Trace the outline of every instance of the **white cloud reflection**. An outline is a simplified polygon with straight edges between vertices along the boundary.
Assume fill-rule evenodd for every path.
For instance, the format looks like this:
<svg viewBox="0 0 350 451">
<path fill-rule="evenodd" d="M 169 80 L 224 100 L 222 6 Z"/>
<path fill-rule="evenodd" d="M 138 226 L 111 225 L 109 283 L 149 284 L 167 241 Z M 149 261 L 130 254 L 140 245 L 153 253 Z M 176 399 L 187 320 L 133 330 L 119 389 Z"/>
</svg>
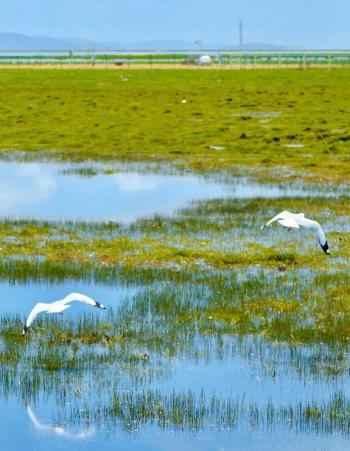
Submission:
<svg viewBox="0 0 350 451">
<path fill-rule="evenodd" d="M 34 205 L 50 198 L 54 193 L 56 189 L 56 182 L 54 176 L 47 171 L 43 170 L 43 166 L 35 164 L 20 164 L 10 164 L 0 165 L 0 214 L 14 213 L 15 208 L 24 204 Z"/>
<path fill-rule="evenodd" d="M 122 173 L 114 175 L 114 181 L 118 187 L 120 191 L 128 193 L 132 193 L 136 192 L 154 190 L 158 189 L 160 186 L 162 177 L 158 176 L 151 175 L 147 175 L 135 173 Z"/>
</svg>

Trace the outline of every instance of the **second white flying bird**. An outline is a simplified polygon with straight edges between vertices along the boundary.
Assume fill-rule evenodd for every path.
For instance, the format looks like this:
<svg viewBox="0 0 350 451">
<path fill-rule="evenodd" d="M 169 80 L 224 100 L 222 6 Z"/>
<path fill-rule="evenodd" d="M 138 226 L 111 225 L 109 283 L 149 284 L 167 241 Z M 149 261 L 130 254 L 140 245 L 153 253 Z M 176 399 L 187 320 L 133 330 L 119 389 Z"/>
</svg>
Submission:
<svg viewBox="0 0 350 451">
<path fill-rule="evenodd" d="M 102 309 L 106 307 L 88 296 L 78 293 L 71 293 L 61 300 L 56 301 L 51 303 L 37 303 L 31 311 L 28 317 L 25 325 L 22 332 L 22 335 L 25 335 L 28 329 L 31 325 L 37 316 L 39 314 L 44 312 L 49 313 L 61 313 L 70 307 L 69 303 L 73 301 L 78 301 Z"/>
<path fill-rule="evenodd" d="M 263 226 L 260 228 L 262 229 L 267 226 L 276 221 L 283 226 L 289 229 L 294 228 L 298 228 L 303 227 L 312 232 L 315 233 L 317 239 L 323 251 L 328 255 L 330 254 L 329 248 L 325 233 L 319 223 L 316 221 L 306 218 L 303 213 L 295 214 L 288 211 L 283 211 L 274 217 Z"/>
</svg>

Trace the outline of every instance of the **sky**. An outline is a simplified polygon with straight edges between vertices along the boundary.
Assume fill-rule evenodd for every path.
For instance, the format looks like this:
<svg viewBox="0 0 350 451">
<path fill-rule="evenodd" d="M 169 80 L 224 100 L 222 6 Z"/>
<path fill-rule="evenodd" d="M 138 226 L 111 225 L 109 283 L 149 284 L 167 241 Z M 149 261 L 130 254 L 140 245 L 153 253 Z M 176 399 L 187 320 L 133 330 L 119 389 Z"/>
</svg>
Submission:
<svg viewBox="0 0 350 451">
<path fill-rule="evenodd" d="M 92 41 L 129 42 L 158 40 L 185 41 L 192 42 L 198 40 L 208 43 L 238 44 L 239 29 L 239 19 L 243 24 L 243 35 L 244 43 L 266 43 L 298 48 L 350 48 L 350 0 L 0 0 L 0 32 L 12 32 L 36 36 L 46 36 L 63 38 L 87 39 Z"/>
</svg>

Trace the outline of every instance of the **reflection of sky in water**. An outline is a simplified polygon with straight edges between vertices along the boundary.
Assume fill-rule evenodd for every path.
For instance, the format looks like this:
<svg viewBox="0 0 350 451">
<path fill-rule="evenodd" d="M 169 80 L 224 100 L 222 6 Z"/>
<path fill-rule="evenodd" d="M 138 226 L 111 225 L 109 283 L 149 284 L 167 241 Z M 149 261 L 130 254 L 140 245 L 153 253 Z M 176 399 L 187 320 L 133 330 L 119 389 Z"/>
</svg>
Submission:
<svg viewBox="0 0 350 451">
<path fill-rule="evenodd" d="M 193 200 L 198 199 L 221 197 L 227 193 L 225 186 L 215 183 L 209 183 L 197 177 L 150 175 L 134 173 L 123 173 L 111 175 L 99 175 L 85 179 L 74 174 L 65 175 L 58 172 L 63 166 L 55 165 L 31 163 L 27 164 L 0 163 L 0 216 L 5 217 L 21 217 L 57 219 L 65 218 L 78 219 L 131 221 L 138 218 L 159 213 L 169 213 Z"/>
<path fill-rule="evenodd" d="M 46 201 L 53 196 L 57 188 L 55 178 L 36 164 L 30 165 L 0 163 L 0 207 L 2 214 L 7 214 L 7 212 L 14 211 L 22 206 L 27 204 L 32 205 L 39 204 Z"/>
<path fill-rule="evenodd" d="M 126 451 L 246 451 L 278 450 L 293 451 L 297 449 L 301 451 L 327 450 L 342 451 L 349 448 L 347 436 L 319 434 L 307 432 L 296 434 L 294 430 L 277 426 L 273 430 L 242 426 L 234 430 L 218 430 L 208 427 L 198 432 L 186 431 L 175 431 L 171 429 L 160 430 L 157 426 L 147 425 L 135 433 L 129 434 L 116 429 L 89 435 L 84 440 L 71 439 L 50 433 L 46 433 L 37 429 L 29 417 L 25 406 L 19 406 L 12 397 L 6 403 L 0 400 L 0 412 L 2 451 L 37 451 L 58 450 L 71 451 L 113 451 L 117 450 Z M 46 425 L 50 423 L 44 409 L 32 406 L 36 415 L 40 415 L 40 421 L 47 421 Z"/>
<path fill-rule="evenodd" d="M 277 405 L 285 405 L 292 404 L 297 400 L 311 403 L 315 400 L 327 402 L 332 391 L 343 390 L 349 397 L 350 389 L 345 386 L 344 380 L 332 381 L 308 379 L 306 383 L 296 370 L 289 368 L 287 362 L 283 362 L 284 366 L 275 364 L 276 375 L 272 377 L 270 372 L 265 370 L 272 362 L 259 362 L 258 353 L 254 357 L 256 361 L 247 361 L 247 357 L 238 354 L 227 356 L 223 359 L 212 358 L 209 362 L 179 360 L 172 362 L 172 377 L 161 384 L 157 383 L 155 388 L 165 393 L 169 391 L 169 387 L 174 388 L 176 392 L 186 392 L 190 390 L 198 396 L 203 389 L 207 395 L 213 393 L 224 398 L 243 399 L 247 402 L 261 407 L 271 402 Z M 285 353 L 289 352 L 290 348 L 286 346 Z"/>
<path fill-rule="evenodd" d="M 133 296 L 136 292 L 138 288 L 115 286 L 98 286 L 93 284 L 81 282 L 72 282 L 68 281 L 57 284 L 40 284 L 32 283 L 24 285 L 18 284 L 14 285 L 6 282 L 0 282 L 0 307 L 2 314 L 14 313 L 27 314 L 37 302 L 52 302 L 63 298 L 71 292 L 78 292 L 85 294 L 102 303 L 107 307 L 117 308 L 125 299 Z M 70 309 L 64 312 L 64 316 L 71 315 L 75 313 L 88 312 L 93 312 L 97 311 L 98 315 L 104 311 L 90 308 L 84 304 L 77 302 L 73 302 Z"/>
<path fill-rule="evenodd" d="M 169 213 L 193 200 L 230 196 L 236 198 L 308 196 L 310 192 L 240 182 L 230 186 L 206 181 L 198 177 L 149 175 L 133 172 L 84 178 L 73 175 L 59 174 L 60 165 L 0 163 L 0 216 L 5 217 L 112 219 L 127 221 L 156 213 Z M 183 431 L 174 433 L 171 429 L 162 430 L 149 424 L 140 427 L 137 433 L 129 435 L 117 429 L 109 431 L 92 427 L 84 432 L 84 426 L 56 425 L 54 421 L 56 405 L 52 399 L 31 405 L 32 412 L 15 397 L 11 396 L 7 399 L 0 397 L 0 434 L 4 451 L 62 449 L 66 451 L 86 451 L 119 449 L 128 450 L 237 450 L 278 449 L 283 442 L 283 450 L 306 449 L 347 449 L 348 437 L 319 435 L 314 432 L 298 433 L 278 425 L 271 431 L 243 426 L 233 431 L 222 431 L 206 426 L 198 433 Z M 271 401 L 277 405 L 284 405 L 300 400 L 307 402 L 329 400 L 330 394 L 338 390 L 345 390 L 348 397 L 348 376 L 335 381 L 324 380 L 304 382 L 285 362 L 280 362 L 274 378 L 263 372 L 257 354 L 248 362 L 246 357 L 238 352 L 226 356 L 221 360 L 213 356 L 207 363 L 199 357 L 197 361 L 183 357 L 169 361 L 169 379 L 155 380 L 146 387 L 168 395 L 172 390 L 185 393 L 190 391 L 198 395 L 202 389 L 209 396 L 214 393 L 225 398 L 242 398 L 261 406 Z M 27 314 L 38 301 L 51 302 L 62 298 L 72 291 L 77 291 L 88 295 L 110 307 L 116 308 L 126 298 L 131 299 L 138 289 L 116 286 L 100 286 L 88 283 L 67 281 L 59 284 L 45 284 L 11 285 L 5 282 L 0 283 L 0 307 L 3 314 L 12 313 Z M 87 312 L 100 316 L 106 314 L 75 302 L 62 318 Z M 120 371 L 120 385 L 126 384 Z M 284 364 L 288 367 L 284 372 L 280 369 Z"/>
<path fill-rule="evenodd" d="M 83 422 L 74 425 L 57 423 L 57 407 L 54 400 L 60 394 L 51 392 L 51 396 L 38 397 L 38 401 L 30 404 L 30 409 L 11 394 L 8 399 L 0 398 L 0 425 L 0 434 L 4 450 L 34 450 L 61 449 L 68 451 L 85 451 L 118 449 L 129 450 L 160 450 L 189 449 L 210 451 L 214 449 L 276 449 L 281 440 L 289 442 L 282 449 L 292 450 L 302 445 L 301 449 L 317 449 L 317 444 L 323 449 L 344 449 L 346 437 L 331 438 L 323 433 L 319 435 L 312 431 L 295 433 L 277 424 L 270 430 L 264 431 L 263 425 L 253 429 L 246 423 L 238 424 L 238 428 L 231 431 L 220 431 L 206 424 L 199 432 L 178 431 L 174 433 L 171 425 L 163 430 L 152 424 L 140 425 L 132 436 L 120 430 L 118 426 L 108 431 L 104 424 L 97 426 L 92 423 L 86 428 Z M 333 381 L 323 379 L 315 380 L 311 378 L 304 380 L 297 371 L 289 366 L 287 356 L 281 360 L 281 354 L 288 356 L 288 346 L 283 353 L 283 345 L 263 344 L 266 354 L 260 355 L 262 349 L 247 337 L 248 348 L 241 348 L 235 338 L 225 336 L 223 340 L 219 359 L 216 350 L 215 339 L 205 337 L 201 339 L 204 349 L 210 350 L 208 354 L 199 352 L 195 359 L 183 356 L 173 358 L 163 357 L 170 367 L 169 378 L 145 382 L 145 390 L 155 390 L 164 395 L 193 392 L 197 398 L 203 389 L 209 401 L 212 394 L 225 399 L 243 399 L 263 408 L 270 400 L 277 406 L 293 405 L 297 402 L 310 403 L 314 400 L 327 402 L 332 393 L 342 390 L 349 396 L 348 375 Z M 6 282 L 0 283 L 0 308 L 3 313 L 25 313 L 39 300 L 54 300 L 64 297 L 69 291 L 81 291 L 115 308 L 125 299 L 130 302 L 138 289 L 134 288 L 96 285 L 89 283 L 67 281 L 59 284 L 46 284 L 12 285 Z M 105 370 L 104 377 L 111 378 L 111 388 L 115 379 L 119 390 L 134 388 L 117 363 L 115 371 Z M 84 410 L 84 381 L 77 382 L 83 392 L 73 401 Z M 270 357 L 272 362 L 278 361 L 274 378 L 266 368 L 270 363 Z M 85 306 L 76 305 L 75 314 L 92 310 Z M 96 393 L 97 398 L 103 399 L 103 393 Z M 66 403 L 65 408 L 70 409 L 70 405 Z"/>
<path fill-rule="evenodd" d="M 123 172 L 110 175 L 101 174 L 91 177 L 81 177 L 74 174 L 61 174 L 62 170 L 71 167 L 66 165 L 35 163 L 1 163 L 0 164 L 0 217 L 62 219 L 115 220 L 122 222 L 129 222 L 139 218 L 156 214 L 168 214 L 194 200 L 220 198 L 229 196 L 234 199 L 255 198 L 259 197 L 268 198 L 290 197 L 294 196 L 303 197 L 310 195 L 310 191 L 296 188 L 262 185 L 241 180 L 226 184 L 209 181 L 195 176 L 157 175 L 132 172 Z M 312 193 L 312 195 L 324 195 L 321 193 Z"/>
</svg>

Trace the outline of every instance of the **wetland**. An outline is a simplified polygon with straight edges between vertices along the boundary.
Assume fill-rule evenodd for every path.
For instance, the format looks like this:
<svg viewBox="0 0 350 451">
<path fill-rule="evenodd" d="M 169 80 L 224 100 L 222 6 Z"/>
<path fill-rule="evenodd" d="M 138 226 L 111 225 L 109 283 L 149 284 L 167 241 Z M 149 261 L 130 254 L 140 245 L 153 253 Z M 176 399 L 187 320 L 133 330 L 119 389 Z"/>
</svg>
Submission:
<svg viewBox="0 0 350 451">
<path fill-rule="evenodd" d="M 345 79 L 348 71 L 320 72 L 282 71 L 247 73 L 218 72 L 132 71 L 125 83 L 112 71 L 2 71 L 0 75 L 11 96 L 1 107 L 0 220 L 0 418 L 3 449 L 62 449 L 191 450 L 346 449 L 350 438 L 350 307 L 349 151 L 347 136 Z M 107 306 L 106 312 L 75 305 L 61 316 L 40 315 L 25 338 L 20 334 L 26 317 L 35 302 L 58 300 L 74 290 L 89 295 Z M 263 230 L 259 227 L 281 210 L 300 211 L 323 224 L 332 254 L 325 256 L 313 237 L 304 230 L 287 231 L 278 225 Z"/>
</svg>

